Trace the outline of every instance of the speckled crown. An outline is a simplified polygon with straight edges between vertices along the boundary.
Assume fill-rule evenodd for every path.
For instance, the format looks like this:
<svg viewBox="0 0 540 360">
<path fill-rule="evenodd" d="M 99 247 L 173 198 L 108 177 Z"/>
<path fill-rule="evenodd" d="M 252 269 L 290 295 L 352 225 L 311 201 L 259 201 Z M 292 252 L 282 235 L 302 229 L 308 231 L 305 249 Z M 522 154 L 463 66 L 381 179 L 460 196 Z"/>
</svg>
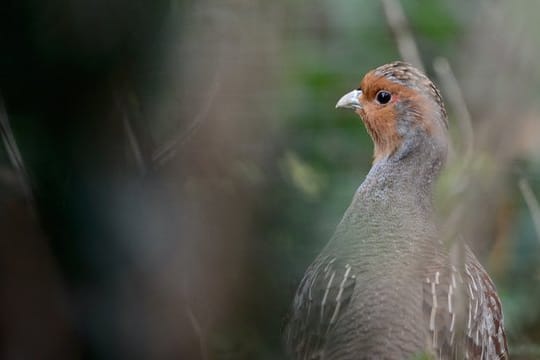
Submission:
<svg viewBox="0 0 540 360">
<path fill-rule="evenodd" d="M 393 82 L 421 91 L 427 91 L 433 98 L 440 107 L 446 127 L 448 128 L 447 115 L 444 103 L 440 91 L 426 75 L 410 64 L 402 61 L 396 61 L 379 67 L 374 70 L 374 74 L 378 76 L 384 77 Z"/>
</svg>

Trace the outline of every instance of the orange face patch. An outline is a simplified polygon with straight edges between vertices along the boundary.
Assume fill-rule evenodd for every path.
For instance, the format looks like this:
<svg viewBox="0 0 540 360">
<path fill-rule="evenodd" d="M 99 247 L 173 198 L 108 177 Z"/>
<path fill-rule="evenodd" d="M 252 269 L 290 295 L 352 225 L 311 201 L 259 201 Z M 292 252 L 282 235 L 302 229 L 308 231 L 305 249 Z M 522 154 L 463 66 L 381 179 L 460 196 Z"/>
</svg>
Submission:
<svg viewBox="0 0 540 360">
<path fill-rule="evenodd" d="M 369 134 L 372 138 L 374 143 L 374 162 L 384 157 L 391 155 L 401 144 L 402 140 L 397 131 L 397 120 L 400 115 L 396 111 L 395 103 L 402 99 L 407 99 L 412 100 L 412 103 L 419 104 L 423 103 L 420 98 L 419 94 L 414 90 L 403 85 L 392 82 L 384 77 L 376 75 L 373 70 L 365 75 L 360 85 L 362 92 L 361 100 L 362 108 L 356 111 L 361 116 Z M 376 101 L 377 92 L 384 90 L 391 94 L 392 98 L 387 104 L 381 104 Z M 419 122 L 423 121 L 418 117 Z"/>
</svg>

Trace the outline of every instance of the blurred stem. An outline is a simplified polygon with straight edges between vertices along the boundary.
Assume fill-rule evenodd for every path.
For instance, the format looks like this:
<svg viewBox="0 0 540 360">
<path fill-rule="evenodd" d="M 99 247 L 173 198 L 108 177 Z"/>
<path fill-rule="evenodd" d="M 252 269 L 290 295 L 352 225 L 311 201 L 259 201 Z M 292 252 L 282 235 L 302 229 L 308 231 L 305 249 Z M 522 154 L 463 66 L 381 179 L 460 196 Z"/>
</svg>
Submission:
<svg viewBox="0 0 540 360">
<path fill-rule="evenodd" d="M 381 0 L 382 5 L 389 25 L 396 41 L 399 51 L 403 59 L 417 67 L 422 71 L 425 71 L 417 46 L 409 26 L 409 24 L 399 0 Z M 460 127 L 465 136 L 467 149 L 463 169 L 468 167 L 471 154 L 472 144 L 472 126 L 470 126 L 470 117 L 458 85 L 447 61 L 440 59 L 433 64 L 438 72 L 439 76 L 443 78 L 446 90 L 450 93 L 451 105 L 457 109 L 460 119 Z M 462 208 L 458 206 L 450 215 L 448 220 L 445 225 L 442 236 L 449 248 L 451 264 L 455 267 L 460 274 L 464 274 L 466 251 L 464 239 L 459 233 L 460 226 L 463 222 L 465 213 Z M 465 312 L 465 289 L 460 285 L 456 292 L 457 300 L 457 307 L 459 312 Z M 460 334 L 465 331 L 465 323 L 456 323 L 456 333 Z M 467 181 L 467 178 L 457 180 L 460 181 Z M 459 175 L 464 176 L 466 172 L 463 172 Z"/>
<path fill-rule="evenodd" d="M 410 28 L 409 24 L 399 0 L 381 0 L 386 19 L 395 39 L 400 53 L 403 60 L 410 63 L 419 69 L 424 72 L 424 67 L 415 41 Z"/>
<path fill-rule="evenodd" d="M 525 178 L 521 178 L 518 183 L 520 190 L 529 209 L 530 210 L 534 226 L 539 240 L 540 240 L 540 206 L 537 199 L 534 194 L 528 182 Z"/>
<path fill-rule="evenodd" d="M 202 107 L 199 112 L 195 117 L 188 128 L 160 146 L 159 148 L 155 150 L 152 156 L 152 160 L 155 165 L 160 166 L 164 165 L 167 162 L 176 154 L 178 147 L 184 144 L 196 132 L 203 122 L 209 115 L 210 110 L 214 102 L 215 96 L 217 93 L 218 85 L 218 81 L 214 80 Z"/>
<path fill-rule="evenodd" d="M 0 96 L 0 134 L 9 159 L 11 164 L 15 170 L 18 180 L 28 204 L 29 207 L 32 214 L 36 214 L 36 210 L 35 203 L 29 176 L 14 136 L 4 104 L 3 100 Z"/>
<path fill-rule="evenodd" d="M 145 174 L 147 169 L 146 164 L 144 160 L 140 145 L 136 135 L 131 121 L 126 111 L 123 111 L 122 119 L 124 128 L 129 144 L 134 159 L 138 170 L 141 175 Z"/>
<path fill-rule="evenodd" d="M 199 345 L 201 354 L 201 359 L 204 360 L 208 360 L 208 354 L 206 345 L 204 340 L 202 327 L 201 326 L 193 311 L 189 305 L 186 305 L 186 312 L 187 314 L 193 329 L 199 341 Z"/>
<path fill-rule="evenodd" d="M 433 67 L 437 75 L 441 82 L 442 87 L 449 103 L 452 108 L 452 110 L 456 112 L 456 120 L 459 126 L 462 140 L 461 144 L 464 149 L 463 154 L 463 168 L 467 168 L 472 158 L 474 139 L 474 134 L 470 112 L 469 112 L 460 87 L 447 59 L 443 57 L 437 57 L 433 63 Z"/>
</svg>

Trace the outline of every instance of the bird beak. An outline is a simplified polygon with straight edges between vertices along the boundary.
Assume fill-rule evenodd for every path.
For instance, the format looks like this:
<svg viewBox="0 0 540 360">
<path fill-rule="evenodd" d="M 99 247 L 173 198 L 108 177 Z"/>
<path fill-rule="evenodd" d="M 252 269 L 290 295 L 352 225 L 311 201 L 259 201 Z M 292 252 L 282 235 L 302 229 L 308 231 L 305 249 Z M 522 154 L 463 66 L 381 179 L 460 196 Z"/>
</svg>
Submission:
<svg viewBox="0 0 540 360">
<path fill-rule="evenodd" d="M 336 105 L 336 108 L 343 108 L 356 110 L 362 108 L 360 101 L 359 103 L 359 98 L 362 94 L 362 90 L 354 90 L 342 96 L 339 100 Z"/>
</svg>

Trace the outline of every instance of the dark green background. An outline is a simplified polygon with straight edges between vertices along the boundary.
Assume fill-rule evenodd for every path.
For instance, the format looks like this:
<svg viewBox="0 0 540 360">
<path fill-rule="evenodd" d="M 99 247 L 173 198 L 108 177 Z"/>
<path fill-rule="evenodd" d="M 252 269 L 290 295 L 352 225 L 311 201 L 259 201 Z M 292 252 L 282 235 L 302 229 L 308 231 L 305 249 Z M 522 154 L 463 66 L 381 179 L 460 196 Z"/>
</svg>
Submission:
<svg viewBox="0 0 540 360">
<path fill-rule="evenodd" d="M 334 110 L 336 99 L 357 85 L 365 71 L 401 57 L 379 1 L 211 1 L 74 0 L 32 1 L 3 1 L 0 10 L 0 90 L 9 122 L 26 166 L 33 197 L 26 199 L 6 151 L 0 150 L 0 312 L 0 357 L 7 359 L 283 359 L 279 334 L 296 286 L 307 266 L 327 241 L 370 165 L 372 144 L 356 115 Z M 517 184 L 523 177 L 540 194 L 537 111 L 540 83 L 538 72 L 538 45 L 532 41 L 539 30 L 529 0 L 514 6 L 495 1 L 406 1 L 402 2 L 428 73 L 435 79 L 432 63 L 438 55 L 449 58 L 462 88 L 480 144 L 476 151 L 479 174 L 500 180 L 492 193 L 476 187 L 480 238 L 469 239 L 495 280 L 504 305 L 509 342 L 514 358 L 533 359 L 540 356 L 540 240 Z M 456 109 L 448 108 L 459 163 L 461 135 L 456 120 Z M 164 148 L 171 149 L 166 157 L 157 155 Z"/>
</svg>

